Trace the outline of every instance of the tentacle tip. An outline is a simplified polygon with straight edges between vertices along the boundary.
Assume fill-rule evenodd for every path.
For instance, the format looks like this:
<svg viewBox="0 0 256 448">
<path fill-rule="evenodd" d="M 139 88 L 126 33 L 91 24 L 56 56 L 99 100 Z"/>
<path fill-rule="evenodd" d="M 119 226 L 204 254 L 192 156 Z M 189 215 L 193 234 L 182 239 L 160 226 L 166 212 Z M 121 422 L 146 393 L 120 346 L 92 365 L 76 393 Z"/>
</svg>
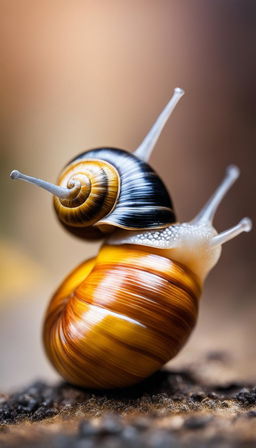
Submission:
<svg viewBox="0 0 256 448">
<path fill-rule="evenodd" d="M 174 93 L 179 95 L 182 96 L 183 96 L 185 92 L 182 88 L 177 87 L 174 89 Z"/>
<path fill-rule="evenodd" d="M 228 166 L 226 171 L 228 176 L 232 177 L 234 180 L 238 178 L 240 174 L 240 170 L 236 165 L 232 164 Z"/>
<path fill-rule="evenodd" d="M 252 220 L 250 218 L 246 217 L 241 220 L 240 224 L 242 228 L 245 232 L 248 232 L 252 230 Z"/>
<path fill-rule="evenodd" d="M 16 179 L 20 177 L 20 172 L 17 170 L 12 170 L 10 174 L 11 179 Z"/>
</svg>

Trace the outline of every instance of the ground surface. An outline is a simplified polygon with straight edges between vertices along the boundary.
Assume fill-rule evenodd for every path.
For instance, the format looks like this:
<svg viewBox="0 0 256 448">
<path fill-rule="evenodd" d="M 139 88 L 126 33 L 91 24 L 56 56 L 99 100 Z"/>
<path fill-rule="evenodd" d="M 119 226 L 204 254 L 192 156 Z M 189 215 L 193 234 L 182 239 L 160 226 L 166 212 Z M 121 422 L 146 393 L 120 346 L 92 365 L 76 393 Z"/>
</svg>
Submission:
<svg viewBox="0 0 256 448">
<path fill-rule="evenodd" d="M 84 391 L 62 382 L 55 385 L 49 385 L 42 381 L 38 381 L 12 395 L 0 394 L 0 447 L 66 448 L 119 447 L 156 447 L 160 448 L 175 447 L 216 447 L 220 448 L 233 447 L 256 447 L 256 386 L 242 381 L 227 381 L 225 372 L 229 369 L 233 369 L 231 359 L 224 353 L 209 353 L 202 359 L 179 370 L 160 371 L 138 386 L 128 389 L 108 392 Z"/>
</svg>

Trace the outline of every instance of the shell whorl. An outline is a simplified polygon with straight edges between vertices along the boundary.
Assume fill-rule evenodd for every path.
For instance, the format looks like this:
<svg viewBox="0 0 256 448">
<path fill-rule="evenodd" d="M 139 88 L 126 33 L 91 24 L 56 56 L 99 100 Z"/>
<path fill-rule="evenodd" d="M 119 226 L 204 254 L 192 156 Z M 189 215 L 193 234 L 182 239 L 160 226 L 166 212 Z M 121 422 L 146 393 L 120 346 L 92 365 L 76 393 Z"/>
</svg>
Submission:
<svg viewBox="0 0 256 448">
<path fill-rule="evenodd" d="M 119 196 L 120 188 L 120 176 L 114 166 L 105 161 L 96 159 L 86 159 L 80 160 L 76 160 L 66 166 L 58 180 L 58 185 L 62 187 L 71 188 L 75 185 L 78 185 L 78 189 L 71 198 L 65 199 L 54 196 L 54 206 L 58 217 L 64 225 L 74 227 L 88 227 L 92 226 L 111 211 L 115 204 Z"/>
<path fill-rule="evenodd" d="M 133 247 L 123 247 L 103 246 L 97 257 L 82 264 L 63 282 L 50 303 L 46 315 L 43 333 L 45 349 L 50 360 L 59 373 L 71 383 L 85 387 L 106 388 L 129 386 L 147 377 L 176 355 L 187 340 L 196 323 L 198 310 L 198 298 L 200 294 L 200 287 L 193 275 L 182 266 L 164 257 Z"/>
<path fill-rule="evenodd" d="M 119 194 L 114 205 L 109 213 L 106 213 L 91 226 L 93 227 L 86 227 L 83 231 L 82 227 L 74 229 L 68 228 L 71 232 L 86 238 L 89 232 L 94 232 L 95 237 L 102 235 L 102 233 L 110 233 L 116 228 L 128 230 L 135 230 L 151 228 L 163 228 L 176 221 L 176 217 L 173 208 L 173 204 L 166 187 L 159 176 L 149 165 L 132 154 L 124 150 L 116 148 L 97 148 L 80 154 L 67 165 L 66 169 L 74 163 L 78 164 L 92 159 L 107 163 L 113 167 L 119 175 L 120 183 L 120 187 Z"/>
</svg>

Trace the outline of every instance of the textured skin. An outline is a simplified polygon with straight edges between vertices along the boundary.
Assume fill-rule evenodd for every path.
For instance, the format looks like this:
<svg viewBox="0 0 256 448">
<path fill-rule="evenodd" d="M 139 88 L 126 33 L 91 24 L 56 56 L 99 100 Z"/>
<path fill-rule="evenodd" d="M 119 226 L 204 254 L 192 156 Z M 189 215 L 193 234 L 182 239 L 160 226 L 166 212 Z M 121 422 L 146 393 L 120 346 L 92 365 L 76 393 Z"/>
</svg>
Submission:
<svg viewBox="0 0 256 448">
<path fill-rule="evenodd" d="M 102 237 L 102 233 L 110 233 L 117 227 L 128 230 L 140 229 L 163 228 L 176 221 L 171 199 L 162 181 L 152 168 L 134 155 L 123 150 L 112 148 L 99 148 L 84 152 L 69 162 L 64 169 L 58 180 L 58 185 L 67 186 L 67 182 L 76 171 L 81 177 L 83 172 L 88 175 L 87 164 L 92 168 L 90 161 L 94 160 L 96 168 L 92 175 L 88 173 L 92 184 L 84 186 L 84 197 L 81 193 L 80 201 L 73 201 L 73 209 L 71 201 L 54 199 L 54 206 L 59 219 L 66 229 L 77 236 L 90 239 Z M 95 181 L 97 183 L 92 194 L 87 194 Z M 83 182 L 83 177 L 79 180 Z"/>
<path fill-rule="evenodd" d="M 198 309 L 198 299 L 200 295 L 200 287 L 193 274 L 180 265 L 164 257 L 135 246 L 116 247 L 112 246 L 104 246 L 96 258 L 83 263 L 70 274 L 52 298 L 46 314 L 43 332 L 44 343 L 49 359 L 57 370 L 68 382 L 85 387 L 100 388 L 111 388 L 128 386 L 138 382 L 153 373 L 178 353 L 188 338 L 196 322 Z"/>
</svg>

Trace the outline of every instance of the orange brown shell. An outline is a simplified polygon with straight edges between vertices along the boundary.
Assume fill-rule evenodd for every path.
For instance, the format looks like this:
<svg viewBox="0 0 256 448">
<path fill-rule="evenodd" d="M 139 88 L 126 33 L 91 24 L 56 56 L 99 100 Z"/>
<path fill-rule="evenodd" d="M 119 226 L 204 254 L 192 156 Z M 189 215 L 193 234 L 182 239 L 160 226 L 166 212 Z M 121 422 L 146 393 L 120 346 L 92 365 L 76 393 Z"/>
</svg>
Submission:
<svg viewBox="0 0 256 448">
<path fill-rule="evenodd" d="M 43 332 L 44 345 L 49 359 L 58 372 L 68 381 L 79 386 L 94 388 L 111 388 L 128 386 L 136 383 L 150 375 L 176 355 L 185 343 L 196 323 L 198 310 L 198 299 L 200 295 L 200 287 L 194 275 L 184 267 L 162 256 L 147 251 L 135 246 L 118 247 L 114 246 L 104 246 L 96 258 L 84 262 L 67 277 L 53 297 L 46 313 Z"/>
</svg>

